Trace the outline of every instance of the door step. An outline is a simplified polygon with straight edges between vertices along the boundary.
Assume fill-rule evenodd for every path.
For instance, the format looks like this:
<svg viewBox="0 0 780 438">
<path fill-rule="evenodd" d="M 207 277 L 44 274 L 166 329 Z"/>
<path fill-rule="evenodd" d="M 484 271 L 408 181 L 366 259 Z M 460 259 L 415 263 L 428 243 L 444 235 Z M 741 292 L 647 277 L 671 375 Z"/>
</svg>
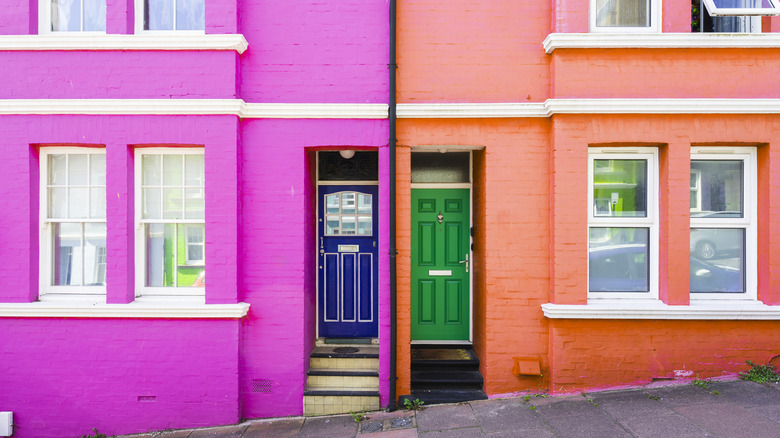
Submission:
<svg viewBox="0 0 780 438">
<path fill-rule="evenodd" d="M 447 403 L 488 399 L 483 390 L 483 378 L 479 371 L 479 360 L 470 345 L 413 345 L 411 352 L 411 400 L 418 399 L 428 404 Z"/>
<path fill-rule="evenodd" d="M 378 346 L 351 346 L 328 345 L 316 347 L 311 354 L 306 387 L 304 394 L 304 415 L 309 416 L 326 415 L 374 410 L 379 410 Z"/>
</svg>

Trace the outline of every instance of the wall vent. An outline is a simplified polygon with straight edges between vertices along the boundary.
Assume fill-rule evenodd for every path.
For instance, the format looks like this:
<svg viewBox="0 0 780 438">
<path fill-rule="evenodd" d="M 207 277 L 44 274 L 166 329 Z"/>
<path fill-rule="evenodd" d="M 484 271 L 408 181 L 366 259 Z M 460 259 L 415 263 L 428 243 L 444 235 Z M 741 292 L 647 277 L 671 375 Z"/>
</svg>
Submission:
<svg viewBox="0 0 780 438">
<path fill-rule="evenodd" d="M 157 396 L 151 395 L 141 395 L 137 397 L 137 400 L 140 402 L 156 402 L 157 400 Z"/>
<path fill-rule="evenodd" d="M 254 393 L 272 393 L 273 387 L 273 380 L 269 379 L 253 379 L 251 385 L 251 391 Z"/>
</svg>

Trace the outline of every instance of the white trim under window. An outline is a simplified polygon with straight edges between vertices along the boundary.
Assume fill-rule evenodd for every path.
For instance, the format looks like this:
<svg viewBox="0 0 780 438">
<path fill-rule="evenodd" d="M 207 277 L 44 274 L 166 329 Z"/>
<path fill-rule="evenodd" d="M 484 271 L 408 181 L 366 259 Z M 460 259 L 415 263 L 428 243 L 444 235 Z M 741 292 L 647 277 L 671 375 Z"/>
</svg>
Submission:
<svg viewBox="0 0 780 438">
<path fill-rule="evenodd" d="M 77 295 L 106 295 L 106 178 L 105 149 L 90 147 L 45 147 L 40 149 L 39 220 L 40 225 L 39 276 L 39 294 L 51 298 L 56 294 Z"/>
<path fill-rule="evenodd" d="M 186 297 L 201 296 L 205 294 L 205 195 L 204 148 L 161 148 L 139 148 L 135 150 L 135 221 L 136 243 L 135 247 L 136 287 L 136 296 Z M 203 238 L 201 250 L 204 257 L 199 260 L 189 259 L 188 229 L 198 227 Z"/>
<path fill-rule="evenodd" d="M 719 211 L 710 212 L 703 200 L 698 211 L 693 210 L 690 221 L 692 232 L 691 236 L 692 256 L 692 270 L 697 269 L 723 286 L 741 281 L 745 291 L 708 293 L 692 291 L 690 295 L 691 301 L 721 300 L 757 300 L 757 153 L 755 147 L 691 147 L 692 173 L 697 162 L 703 165 L 708 162 L 741 162 L 741 171 L 719 169 L 717 176 L 725 182 L 720 186 L 709 191 L 716 192 L 722 197 L 722 205 Z M 707 193 L 706 181 L 702 181 L 702 189 Z M 744 239 L 735 239 L 741 232 Z M 691 272 L 692 279 L 697 272 Z"/>
<path fill-rule="evenodd" d="M 105 35 L 106 31 L 106 0 L 38 0 L 38 34 L 55 34 L 59 35 L 77 33 L 84 35 Z M 63 10 L 59 13 L 55 20 L 52 14 L 52 9 L 55 5 L 62 6 Z M 79 13 L 78 22 L 67 23 L 72 20 L 71 14 L 73 11 Z M 54 21 L 64 21 L 59 27 L 64 27 L 66 29 L 54 30 Z M 85 24 L 88 18 L 93 22 L 90 24 Z M 76 24 L 77 29 L 73 28 Z"/>
<path fill-rule="evenodd" d="M 192 0 L 191 3 L 196 2 L 201 9 L 195 12 L 203 15 L 197 19 L 204 21 L 194 26 L 191 24 L 187 26 L 190 29 L 183 29 L 177 9 L 183 2 L 175 0 L 156 0 L 157 4 L 169 9 L 165 11 L 170 13 L 170 23 L 160 24 L 158 27 L 164 27 L 157 29 L 147 29 L 148 26 L 155 26 L 153 24 L 145 22 L 146 4 L 151 0 L 135 0 L 135 34 L 158 34 L 162 35 L 171 33 L 182 34 L 201 35 L 205 33 L 205 0 Z"/>
<path fill-rule="evenodd" d="M 635 9 L 641 1 L 623 0 L 590 0 L 589 13 L 589 26 L 590 32 L 601 33 L 623 33 L 627 34 L 642 33 L 660 33 L 661 11 L 661 0 L 646 0 L 646 6 L 642 12 Z"/>
<path fill-rule="evenodd" d="M 657 188 L 658 172 L 658 148 L 646 147 L 593 147 L 589 148 L 588 165 L 588 301 L 623 299 L 658 300 L 658 192 Z M 639 173 L 643 165 L 645 172 Z"/>
</svg>

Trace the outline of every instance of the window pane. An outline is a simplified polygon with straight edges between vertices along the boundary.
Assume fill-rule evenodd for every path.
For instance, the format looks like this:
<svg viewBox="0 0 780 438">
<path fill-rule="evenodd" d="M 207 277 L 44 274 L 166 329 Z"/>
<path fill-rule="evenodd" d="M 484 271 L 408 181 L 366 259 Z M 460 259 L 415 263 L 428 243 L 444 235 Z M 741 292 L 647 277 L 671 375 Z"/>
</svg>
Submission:
<svg viewBox="0 0 780 438">
<path fill-rule="evenodd" d="M 144 0 L 144 10 L 145 14 L 144 19 L 144 30 L 173 30 L 173 0 Z"/>
<path fill-rule="evenodd" d="M 48 185 L 64 185 L 67 183 L 66 176 L 66 172 L 67 156 L 63 154 L 53 154 L 48 156 L 48 170 L 49 174 L 48 181 Z"/>
<path fill-rule="evenodd" d="M 356 228 L 355 217 L 342 217 L 341 228 L 341 235 L 356 235 Z"/>
<path fill-rule="evenodd" d="M 773 5 L 769 1 L 765 0 L 713 0 L 713 2 L 717 8 L 738 8 L 742 9 L 747 8 L 773 8 Z"/>
<path fill-rule="evenodd" d="M 594 216 L 631 217 L 647 217 L 647 161 L 643 159 L 633 160 L 626 160 L 622 159 L 616 160 L 594 159 L 593 203 Z"/>
<path fill-rule="evenodd" d="M 84 271 L 84 285 L 105 285 L 106 255 L 106 223 L 84 223 L 85 236 L 84 261 L 85 266 Z"/>
<path fill-rule="evenodd" d="M 177 30 L 201 30 L 205 29 L 204 0 L 176 0 L 176 26 Z"/>
<path fill-rule="evenodd" d="M 52 0 L 51 7 L 52 31 L 81 31 L 81 5 L 80 0 Z"/>
<path fill-rule="evenodd" d="M 167 186 L 181 186 L 183 182 L 183 176 L 182 172 L 183 158 L 181 155 L 163 155 L 163 184 Z"/>
<path fill-rule="evenodd" d="M 204 245 L 205 241 L 204 232 L 204 225 L 185 225 L 186 243 L 186 265 L 200 265 L 204 263 L 205 259 Z"/>
<path fill-rule="evenodd" d="M 372 217 L 358 217 L 358 235 L 372 235 Z"/>
<path fill-rule="evenodd" d="M 163 188 L 163 219 L 183 219 L 183 203 L 182 188 Z"/>
<path fill-rule="evenodd" d="M 157 219 L 161 218 L 161 189 L 154 188 L 152 189 L 143 189 L 143 219 Z"/>
<path fill-rule="evenodd" d="M 355 193 L 344 193 L 341 195 L 342 201 L 342 214 L 355 214 Z"/>
<path fill-rule="evenodd" d="M 727 218 L 732 217 L 743 217 L 743 160 L 691 160 L 692 179 L 694 174 L 698 174 L 698 190 L 692 189 L 692 198 L 691 217 Z M 696 207 L 693 200 L 694 191 L 696 192 Z"/>
<path fill-rule="evenodd" d="M 78 223 L 55 223 L 53 227 L 53 278 L 52 283 L 56 286 L 66 286 L 71 285 L 78 286 L 82 285 L 82 224 Z"/>
<path fill-rule="evenodd" d="M 589 290 L 593 292 L 649 292 L 649 265 L 648 261 L 649 253 L 648 243 L 649 233 L 649 228 L 590 228 L 589 245 Z"/>
<path fill-rule="evenodd" d="M 146 186 L 157 186 L 161 185 L 161 155 L 143 155 L 142 162 L 143 171 L 142 184 Z"/>
<path fill-rule="evenodd" d="M 596 0 L 596 26 L 601 27 L 646 27 L 650 26 L 649 15 L 650 0 Z"/>
<path fill-rule="evenodd" d="M 371 214 L 372 210 L 372 195 L 358 194 L 358 213 L 363 214 Z"/>
<path fill-rule="evenodd" d="M 186 212 L 186 219 L 204 219 L 204 212 L 205 208 L 204 197 L 204 193 L 203 189 L 195 189 L 189 188 L 185 189 L 186 197 L 185 202 Z"/>
<path fill-rule="evenodd" d="M 185 155 L 185 185 L 202 187 L 205 185 L 204 170 L 204 155 Z"/>
<path fill-rule="evenodd" d="M 67 216 L 66 210 L 67 204 L 66 205 L 67 199 L 66 193 L 67 189 L 63 188 L 50 188 L 48 194 L 48 210 L 49 208 L 48 217 L 51 218 L 66 218 Z"/>
<path fill-rule="evenodd" d="M 332 195 L 327 195 L 326 198 L 327 214 L 339 214 L 339 194 L 334 194 Z"/>
<path fill-rule="evenodd" d="M 84 31 L 106 31 L 106 0 L 84 0 Z"/>
<path fill-rule="evenodd" d="M 85 188 L 70 188 L 68 191 L 68 218 L 87 218 L 89 209 L 89 189 Z"/>
<path fill-rule="evenodd" d="M 105 188 L 94 188 L 90 190 L 90 218 L 106 218 L 106 195 Z"/>
<path fill-rule="evenodd" d="M 99 154 L 92 154 L 90 160 L 90 184 L 94 186 L 95 185 L 100 185 L 102 186 L 106 184 L 106 164 L 105 155 Z"/>
<path fill-rule="evenodd" d="M 691 253 L 690 262 L 690 284 L 691 292 L 730 293 L 740 293 L 745 292 L 745 229 L 693 228 L 691 232 L 690 249 Z"/>
<path fill-rule="evenodd" d="M 69 154 L 68 173 L 68 185 L 88 185 L 88 155 L 84 154 Z"/>
<path fill-rule="evenodd" d="M 339 223 L 339 217 L 327 217 L 326 222 L 326 235 L 336 235 L 340 234 Z"/>
<path fill-rule="evenodd" d="M 172 286 L 174 281 L 172 268 L 173 262 L 173 239 L 174 225 L 170 224 L 146 224 L 146 286 L 155 287 Z"/>
<path fill-rule="evenodd" d="M 447 183 L 470 182 L 470 177 L 469 173 L 470 167 L 469 156 L 469 152 L 441 153 L 436 152 L 430 153 L 426 152 L 424 153 L 413 153 L 411 157 L 411 181 L 414 183 Z"/>
</svg>

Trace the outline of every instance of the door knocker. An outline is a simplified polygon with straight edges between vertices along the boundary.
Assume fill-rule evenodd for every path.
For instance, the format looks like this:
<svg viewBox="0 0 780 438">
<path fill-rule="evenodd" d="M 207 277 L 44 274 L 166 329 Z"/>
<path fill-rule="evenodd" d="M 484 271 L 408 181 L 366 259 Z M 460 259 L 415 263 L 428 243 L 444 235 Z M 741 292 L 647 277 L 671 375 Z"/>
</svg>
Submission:
<svg viewBox="0 0 780 438">
<path fill-rule="evenodd" d="M 441 211 L 440 211 L 437 217 L 439 224 L 441 224 L 443 220 L 444 216 L 442 215 Z"/>
</svg>

